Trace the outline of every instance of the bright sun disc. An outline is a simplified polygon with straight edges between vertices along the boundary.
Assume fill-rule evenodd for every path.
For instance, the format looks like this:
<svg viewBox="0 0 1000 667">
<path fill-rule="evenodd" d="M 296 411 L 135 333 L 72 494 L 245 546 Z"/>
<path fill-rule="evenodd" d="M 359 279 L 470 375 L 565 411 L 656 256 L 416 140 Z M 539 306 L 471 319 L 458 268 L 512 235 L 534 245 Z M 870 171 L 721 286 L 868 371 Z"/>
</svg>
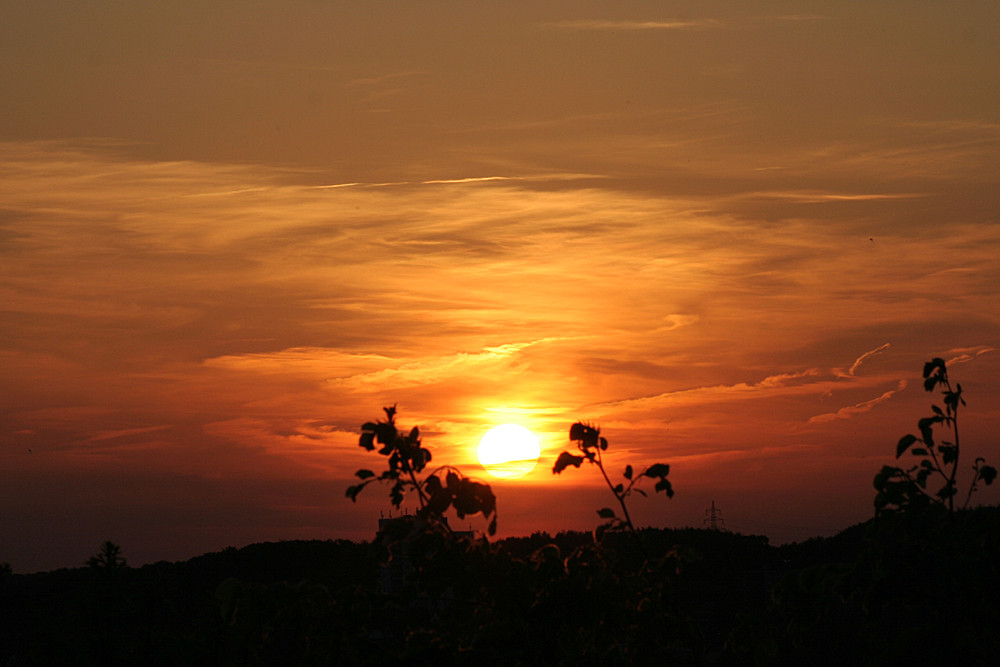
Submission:
<svg viewBox="0 0 1000 667">
<path fill-rule="evenodd" d="M 525 427 L 514 424 L 504 424 L 492 428 L 481 439 L 477 452 L 480 463 L 491 475 L 499 478 L 512 479 L 525 476 L 535 468 L 540 454 L 540 446 L 537 437 Z"/>
</svg>

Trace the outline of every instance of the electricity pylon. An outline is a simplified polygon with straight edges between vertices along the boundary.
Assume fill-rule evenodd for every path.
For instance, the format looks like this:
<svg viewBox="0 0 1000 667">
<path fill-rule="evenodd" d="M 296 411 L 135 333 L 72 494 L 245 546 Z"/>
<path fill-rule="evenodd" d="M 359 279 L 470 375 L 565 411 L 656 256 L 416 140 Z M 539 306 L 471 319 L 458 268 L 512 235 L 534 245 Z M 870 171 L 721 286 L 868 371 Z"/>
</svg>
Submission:
<svg viewBox="0 0 1000 667">
<path fill-rule="evenodd" d="M 704 522 L 708 524 L 710 529 L 714 531 L 718 531 L 723 529 L 719 526 L 720 522 L 724 524 L 725 520 L 722 516 L 721 510 L 716 508 L 715 502 L 713 499 L 711 506 L 711 508 L 705 511 L 706 515 Z"/>
</svg>

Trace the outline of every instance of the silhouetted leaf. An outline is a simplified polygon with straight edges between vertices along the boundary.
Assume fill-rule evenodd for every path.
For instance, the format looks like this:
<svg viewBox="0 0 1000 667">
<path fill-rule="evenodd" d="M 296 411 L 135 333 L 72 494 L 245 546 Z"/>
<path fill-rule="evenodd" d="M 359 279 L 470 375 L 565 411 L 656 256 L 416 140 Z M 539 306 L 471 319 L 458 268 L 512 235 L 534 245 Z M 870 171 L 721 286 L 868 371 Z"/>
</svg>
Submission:
<svg viewBox="0 0 1000 667">
<path fill-rule="evenodd" d="M 579 468 L 583 461 L 584 457 L 571 454 L 568 452 L 562 452 L 553 466 L 553 474 L 559 474 L 567 467 L 571 465 L 575 467 Z"/>
<path fill-rule="evenodd" d="M 606 450 L 608 447 L 608 442 L 605 437 L 601 437 L 599 438 L 600 448 L 602 450 Z"/>
<path fill-rule="evenodd" d="M 638 488 L 634 488 L 635 492 L 638 493 L 644 497 L 648 497 L 647 493 L 643 490 Z"/>
<path fill-rule="evenodd" d="M 374 449 L 374 432 L 363 432 L 360 437 L 359 445 L 369 451 Z"/>
<path fill-rule="evenodd" d="M 931 361 L 925 362 L 923 369 L 922 376 L 925 378 L 929 377 L 937 368 L 944 369 L 945 367 L 945 362 L 940 358 L 933 358 Z"/>
<path fill-rule="evenodd" d="M 947 465 L 955 462 L 958 457 L 958 449 L 952 445 L 943 445 L 938 448 L 942 455 L 942 464 Z"/>
<path fill-rule="evenodd" d="M 947 375 L 946 365 L 943 359 L 939 358 L 935 358 L 930 361 L 925 363 L 923 370 L 923 377 L 925 378 L 924 387 L 926 391 L 932 391 L 938 383 L 946 381 Z"/>
<path fill-rule="evenodd" d="M 907 434 L 900 439 L 897 445 L 896 456 L 898 458 L 909 449 L 912 444 L 917 441 L 917 437 L 911 434 Z"/>
<path fill-rule="evenodd" d="M 452 502 L 452 494 L 449 489 L 442 486 L 440 480 L 435 476 L 428 479 L 425 485 L 429 497 L 424 509 L 428 514 L 440 517 L 448 508 Z"/>
<path fill-rule="evenodd" d="M 655 491 L 659 492 L 661 490 L 665 492 L 668 498 L 672 498 L 674 494 L 670 481 L 662 477 L 659 482 L 655 485 Z"/>
<path fill-rule="evenodd" d="M 600 518 L 607 519 L 615 519 L 616 517 L 615 513 L 612 509 L 608 508 L 603 508 L 597 511 Z"/>
<path fill-rule="evenodd" d="M 649 467 L 642 475 L 653 478 L 661 477 L 666 477 L 669 473 L 670 465 L 658 463 Z"/>
<path fill-rule="evenodd" d="M 365 484 L 360 484 L 349 486 L 346 490 L 345 495 L 353 501 L 351 502 L 356 502 L 356 498 L 360 491 L 364 488 Z"/>
<path fill-rule="evenodd" d="M 625 470 L 624 472 L 624 476 L 627 480 L 631 480 L 633 475 L 633 470 L 631 465 L 627 465 Z"/>
<path fill-rule="evenodd" d="M 979 470 L 979 476 L 987 485 L 991 485 L 997 476 L 997 471 L 994 467 L 990 466 L 982 466 Z"/>
<path fill-rule="evenodd" d="M 910 452 L 916 456 L 929 456 L 929 450 L 922 448 L 915 448 Z"/>
<path fill-rule="evenodd" d="M 393 443 L 397 435 L 397 432 L 394 425 L 389 423 L 380 423 L 376 425 L 375 432 L 377 441 L 381 444 L 390 445 Z"/>
<path fill-rule="evenodd" d="M 934 441 L 932 429 L 934 425 L 942 422 L 944 418 L 936 416 L 932 417 L 927 417 L 919 420 L 918 425 L 922 438 L 929 448 L 934 446 Z"/>
<path fill-rule="evenodd" d="M 497 531 L 497 517 L 495 513 L 488 526 L 488 534 L 493 537 Z"/>
<path fill-rule="evenodd" d="M 592 426 L 581 422 L 577 422 L 571 426 L 570 433 L 570 440 L 578 442 L 585 448 L 594 447 L 598 445 L 600 432 L 598 428 Z"/>
<path fill-rule="evenodd" d="M 419 448 L 413 453 L 412 460 L 412 464 L 414 471 L 419 472 L 431 461 L 431 452 L 428 450 L 423 448 Z"/>
<path fill-rule="evenodd" d="M 438 492 L 442 489 L 442 485 L 440 479 L 435 475 L 431 475 L 433 476 L 428 477 L 424 484 L 425 491 L 429 494 L 432 495 Z"/>
<path fill-rule="evenodd" d="M 375 474 L 373 471 L 366 469 L 360 469 L 356 471 L 355 475 L 359 478 L 363 480 L 375 476 Z"/>
<path fill-rule="evenodd" d="M 449 489 L 454 488 L 452 502 L 460 519 L 467 515 L 478 513 L 482 513 L 484 517 L 494 512 L 495 508 L 495 497 L 490 487 L 485 484 L 463 478 L 453 486 L 449 485 Z"/>
<path fill-rule="evenodd" d="M 623 484 L 619 483 L 614 488 L 614 493 L 618 495 L 619 495 L 623 492 L 624 488 Z"/>
</svg>

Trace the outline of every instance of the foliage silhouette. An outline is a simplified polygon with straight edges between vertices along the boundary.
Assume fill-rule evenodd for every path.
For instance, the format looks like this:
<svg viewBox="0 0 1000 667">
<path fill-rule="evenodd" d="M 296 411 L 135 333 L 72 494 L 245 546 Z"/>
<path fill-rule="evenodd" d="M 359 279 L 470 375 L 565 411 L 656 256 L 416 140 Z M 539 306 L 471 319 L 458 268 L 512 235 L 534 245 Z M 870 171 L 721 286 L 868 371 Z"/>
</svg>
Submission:
<svg viewBox="0 0 1000 667">
<path fill-rule="evenodd" d="M 98 553 L 88 559 L 87 564 L 92 569 L 108 572 L 111 572 L 123 569 L 127 567 L 127 561 L 121 554 L 121 547 L 109 540 L 103 542 Z"/>
<path fill-rule="evenodd" d="M 944 359 L 935 358 L 925 364 L 923 369 L 924 389 L 930 393 L 940 386 L 945 408 L 932 404 L 933 415 L 920 419 L 918 425 L 921 435 L 907 434 L 899 440 L 896 450 L 896 459 L 908 451 L 913 455 L 923 457 L 919 464 L 905 469 L 897 466 L 883 466 L 872 482 L 878 493 L 874 500 L 876 515 L 897 510 L 913 510 L 936 506 L 946 508 L 950 514 L 955 511 L 955 497 L 958 492 L 956 481 L 960 454 L 960 437 L 958 417 L 959 407 L 966 405 L 961 384 L 951 385 Z M 962 508 L 967 507 L 980 482 L 990 486 L 997 475 L 996 468 L 985 464 L 983 457 L 975 458 L 972 469 L 974 473 Z M 951 440 L 935 441 L 934 430 L 935 426 L 942 426 L 951 432 Z M 944 484 L 935 492 L 927 491 L 929 481 L 940 478 Z"/>
<path fill-rule="evenodd" d="M 577 422 L 570 427 L 569 439 L 577 444 L 579 455 L 565 451 L 560 454 L 553 467 L 553 474 L 559 474 L 569 466 L 578 467 L 585 461 L 597 466 L 619 505 L 623 516 L 619 517 L 612 508 L 603 508 L 597 511 L 599 517 L 607 521 L 594 530 L 595 540 L 599 542 L 605 533 L 610 530 L 628 529 L 642 549 L 642 543 L 630 516 L 625 500 L 634 491 L 643 496 L 648 495 L 635 485 L 645 476 L 658 480 L 654 488 L 655 492 L 663 492 L 668 498 L 672 498 L 674 493 L 671 483 L 667 478 L 670 469 L 668 464 L 657 463 L 650 466 L 639 475 L 635 475 L 632 465 L 627 465 L 623 473 L 624 482 L 613 484 L 604 467 L 603 453 L 608 447 L 608 442 L 600 433 L 600 429 L 584 422 Z"/>
<path fill-rule="evenodd" d="M 972 467 L 974 475 L 962 506 L 958 504 L 957 474 L 960 457 L 959 407 L 966 405 L 960 384 L 951 385 L 944 360 L 935 357 L 923 367 L 924 389 L 930 393 L 940 388 L 945 408 L 933 404 L 931 416 L 918 420 L 919 437 L 910 433 L 898 440 L 896 458 L 908 453 L 921 458 L 919 464 L 908 468 L 885 466 L 875 477 L 875 518 L 852 534 L 851 547 L 838 553 L 825 549 L 806 562 L 797 562 L 773 587 L 771 605 L 762 613 L 742 618 L 730 635 L 727 648 L 742 664 L 864 664 L 881 665 L 942 664 L 993 664 L 1000 651 L 1000 641 L 992 630 L 1000 624 L 1000 611 L 995 602 L 995 592 L 1000 589 L 1000 512 L 997 507 L 965 509 L 979 484 L 992 484 L 997 471 L 978 457 Z M 939 443 L 935 428 L 946 429 Z"/>
<path fill-rule="evenodd" d="M 459 519 L 479 513 L 489 520 L 488 533 L 494 535 L 497 529 L 497 516 L 496 499 L 489 485 L 466 478 L 459 470 L 451 466 L 440 466 L 422 479 L 418 476 L 432 459 L 431 452 L 422 446 L 418 427 L 414 427 L 405 435 L 397 429 L 395 421 L 396 406 L 383 408 L 387 417 L 386 421 L 369 422 L 362 425 L 359 446 L 369 451 L 375 450 L 376 444 L 381 445 L 378 453 L 388 457 L 388 468 L 378 475 L 369 469 L 360 469 L 355 474 L 362 482 L 347 488 L 346 496 L 355 501 L 359 493 L 370 483 L 375 481 L 390 483 L 390 500 L 395 507 L 400 507 L 408 490 L 416 493 L 420 507 L 418 514 L 421 518 L 437 521 L 442 519 L 449 508 L 454 508 Z"/>
</svg>

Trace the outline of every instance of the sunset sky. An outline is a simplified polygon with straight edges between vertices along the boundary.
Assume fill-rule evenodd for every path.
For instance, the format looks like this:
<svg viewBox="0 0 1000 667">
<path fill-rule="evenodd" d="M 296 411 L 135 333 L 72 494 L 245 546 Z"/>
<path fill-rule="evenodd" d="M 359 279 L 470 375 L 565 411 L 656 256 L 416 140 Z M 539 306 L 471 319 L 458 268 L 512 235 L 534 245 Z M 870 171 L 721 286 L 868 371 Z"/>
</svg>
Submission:
<svg viewBox="0 0 1000 667">
<path fill-rule="evenodd" d="M 963 473 L 976 455 L 1000 463 L 1000 4 L 996 2 L 436 2 L 4 0 L 0 5 L 0 557 L 18 573 L 81 565 L 109 538 L 134 565 L 268 540 L 373 537 L 379 513 L 391 509 L 386 489 L 371 487 L 353 505 L 343 494 L 358 467 L 380 469 L 382 458 L 357 447 L 359 425 L 398 403 L 401 426 L 419 425 L 435 459 L 491 484 L 498 498 L 500 536 L 592 528 L 612 498 L 593 469 L 550 472 L 574 420 L 595 421 L 612 444 L 606 455 L 615 475 L 628 464 L 670 463 L 676 498 L 635 498 L 636 522 L 661 527 L 701 526 L 713 499 L 731 530 L 768 536 L 776 544 L 835 532 L 872 516 L 872 478 L 931 405 L 919 378 L 924 361 L 943 356 L 969 402 L 962 414 Z M 474 458 L 480 435 L 501 422 L 519 422 L 540 436 L 543 458 L 530 476 L 514 481 L 491 479 Z M 977 501 L 996 504 L 1000 491 L 990 487 Z"/>
</svg>

